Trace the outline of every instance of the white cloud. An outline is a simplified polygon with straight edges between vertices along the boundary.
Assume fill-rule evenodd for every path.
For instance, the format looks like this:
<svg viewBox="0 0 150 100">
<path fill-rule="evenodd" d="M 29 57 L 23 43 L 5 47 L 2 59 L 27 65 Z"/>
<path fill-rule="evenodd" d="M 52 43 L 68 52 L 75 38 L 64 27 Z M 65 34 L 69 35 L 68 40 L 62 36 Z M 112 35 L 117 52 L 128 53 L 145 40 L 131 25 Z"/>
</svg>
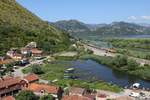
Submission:
<svg viewBox="0 0 150 100">
<path fill-rule="evenodd" d="M 127 18 L 129 19 L 127 20 L 150 20 L 150 16 L 131 16 Z"/>
<path fill-rule="evenodd" d="M 142 19 L 146 20 L 150 20 L 150 16 L 141 16 Z"/>
<path fill-rule="evenodd" d="M 138 18 L 135 16 L 131 16 L 127 18 L 130 20 L 136 20 Z"/>
</svg>

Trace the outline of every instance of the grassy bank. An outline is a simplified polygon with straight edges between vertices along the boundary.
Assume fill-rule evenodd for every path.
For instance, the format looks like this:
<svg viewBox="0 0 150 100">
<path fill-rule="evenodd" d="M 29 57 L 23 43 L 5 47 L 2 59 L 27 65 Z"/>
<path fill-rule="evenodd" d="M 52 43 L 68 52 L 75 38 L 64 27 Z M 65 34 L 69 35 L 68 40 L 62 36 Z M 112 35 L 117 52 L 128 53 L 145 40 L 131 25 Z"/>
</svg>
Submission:
<svg viewBox="0 0 150 100">
<path fill-rule="evenodd" d="M 109 84 L 103 81 L 91 82 L 79 80 L 63 80 L 65 79 L 61 80 L 55 83 L 58 85 L 63 87 L 70 86 L 80 87 L 88 89 L 95 89 L 106 90 L 114 92 L 120 92 L 124 90 L 120 87 L 119 87 L 116 85 Z"/>
<path fill-rule="evenodd" d="M 64 74 L 64 72 L 70 64 L 68 62 L 64 61 L 57 60 L 56 62 L 48 63 L 41 66 L 39 67 L 42 69 L 43 73 L 38 75 L 41 76 L 39 77 L 45 80 L 48 80 L 51 84 L 55 84 L 60 86 L 64 88 L 65 87 L 70 86 L 74 86 L 81 87 L 89 89 L 98 89 L 107 90 L 115 92 L 119 92 L 122 91 L 122 88 L 119 87 L 115 85 L 109 84 L 105 82 L 101 81 L 94 82 L 90 82 L 90 80 L 86 81 L 81 80 L 65 79 L 63 78 Z M 32 70 L 32 66 L 29 67 L 22 70 L 24 74 L 25 73 L 29 73 L 32 72 L 33 68 Z M 58 81 L 54 83 L 52 83 L 52 80 L 54 80 L 57 79 Z"/>
</svg>

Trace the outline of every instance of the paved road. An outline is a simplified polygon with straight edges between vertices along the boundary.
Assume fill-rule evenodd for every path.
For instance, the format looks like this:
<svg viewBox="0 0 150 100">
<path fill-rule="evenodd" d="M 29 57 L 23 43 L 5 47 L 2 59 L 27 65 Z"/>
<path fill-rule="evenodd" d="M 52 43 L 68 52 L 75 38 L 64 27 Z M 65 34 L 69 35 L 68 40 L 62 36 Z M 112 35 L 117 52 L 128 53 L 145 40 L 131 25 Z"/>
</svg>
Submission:
<svg viewBox="0 0 150 100">
<path fill-rule="evenodd" d="M 19 67 L 19 68 L 14 70 L 13 74 L 15 77 L 18 76 L 22 78 L 27 75 L 23 73 L 22 74 L 22 70 L 25 68 L 30 66 L 34 64 L 39 64 L 43 62 L 43 61 L 47 59 L 46 57 L 45 59 L 39 60 L 34 61 L 30 62 L 31 63 L 23 67 Z"/>
<path fill-rule="evenodd" d="M 113 53 L 107 52 L 106 54 L 106 50 L 102 49 L 92 46 L 84 44 L 83 44 L 85 48 L 89 49 L 93 51 L 95 55 L 104 56 L 109 56 L 113 57 L 117 55 L 117 53 Z M 133 57 L 128 57 L 135 60 L 142 65 L 147 64 L 149 64 L 150 66 L 150 60 L 147 60 Z"/>
</svg>

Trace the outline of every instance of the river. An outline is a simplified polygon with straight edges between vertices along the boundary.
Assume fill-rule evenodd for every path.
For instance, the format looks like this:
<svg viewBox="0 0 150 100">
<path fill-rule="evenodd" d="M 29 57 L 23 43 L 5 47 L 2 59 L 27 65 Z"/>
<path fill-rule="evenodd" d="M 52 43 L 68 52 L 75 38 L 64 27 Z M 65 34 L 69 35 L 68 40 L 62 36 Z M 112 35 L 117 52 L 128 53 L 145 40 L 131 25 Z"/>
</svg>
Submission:
<svg viewBox="0 0 150 100">
<path fill-rule="evenodd" d="M 71 61 L 71 66 L 68 67 L 72 67 L 76 69 L 75 72 L 76 75 L 78 75 L 79 79 L 86 80 L 101 80 L 114 84 L 124 87 L 126 86 L 130 86 L 134 83 L 136 82 L 140 83 L 142 87 L 149 88 L 150 88 L 150 82 L 143 80 L 140 79 L 134 76 L 126 75 L 128 74 L 124 73 L 112 70 L 112 69 L 104 65 L 102 65 L 92 60 L 86 60 L 84 61 L 79 60 L 75 61 Z"/>
</svg>

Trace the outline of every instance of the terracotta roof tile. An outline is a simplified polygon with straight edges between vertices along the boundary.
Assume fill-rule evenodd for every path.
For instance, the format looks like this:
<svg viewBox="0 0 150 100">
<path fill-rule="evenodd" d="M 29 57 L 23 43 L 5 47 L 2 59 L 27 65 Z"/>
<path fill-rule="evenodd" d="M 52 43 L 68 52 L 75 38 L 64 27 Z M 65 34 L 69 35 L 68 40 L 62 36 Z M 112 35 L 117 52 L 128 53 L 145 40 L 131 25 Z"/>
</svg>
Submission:
<svg viewBox="0 0 150 100">
<path fill-rule="evenodd" d="M 34 48 L 30 50 L 32 51 L 31 52 L 34 54 L 41 54 L 42 52 L 43 51 L 36 49 L 38 48 Z"/>
<path fill-rule="evenodd" d="M 35 74 L 30 74 L 24 77 L 24 79 L 26 79 L 30 84 L 30 82 L 39 80 L 39 77 Z"/>
<path fill-rule="evenodd" d="M 2 79 L 0 79 L 0 88 L 3 88 L 13 85 L 20 83 L 21 79 L 20 77 L 6 77 Z"/>
<path fill-rule="evenodd" d="M 38 92 L 45 91 L 47 93 L 53 94 L 57 94 L 58 93 L 60 88 L 56 86 L 46 85 L 48 84 L 41 84 L 33 83 L 29 85 L 27 89 L 28 90 L 30 90 L 34 92 Z"/>
</svg>

